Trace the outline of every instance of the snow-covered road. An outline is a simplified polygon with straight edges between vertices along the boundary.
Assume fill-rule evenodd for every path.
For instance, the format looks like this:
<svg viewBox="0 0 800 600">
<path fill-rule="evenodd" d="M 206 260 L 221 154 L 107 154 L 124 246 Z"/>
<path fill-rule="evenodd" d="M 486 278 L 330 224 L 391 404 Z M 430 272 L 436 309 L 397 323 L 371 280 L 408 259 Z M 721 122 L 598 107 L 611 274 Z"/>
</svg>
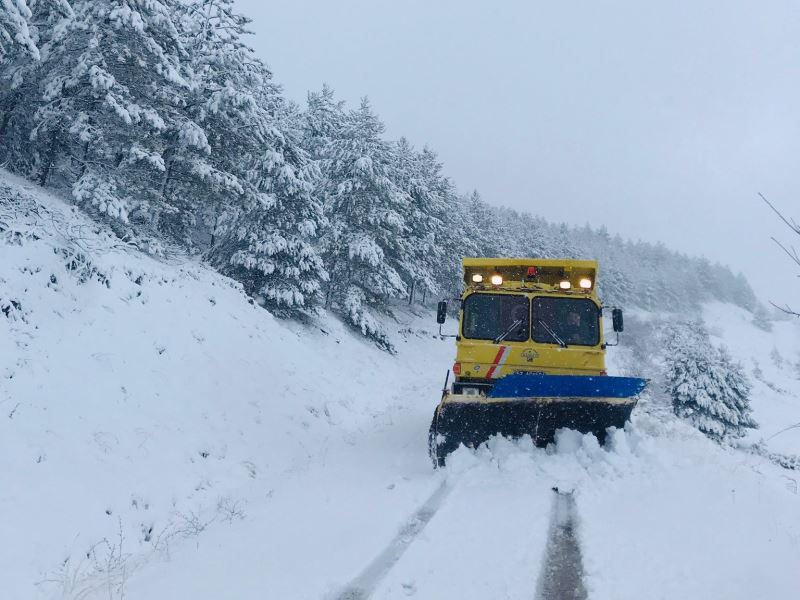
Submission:
<svg viewBox="0 0 800 600">
<path fill-rule="evenodd" d="M 546 555 L 542 564 L 538 582 L 536 600 L 586 600 L 587 594 L 583 580 L 584 576 L 582 554 L 577 537 L 577 525 L 578 519 L 573 492 L 563 492 L 554 487 L 554 496 Z"/>
<path fill-rule="evenodd" d="M 609 598 L 716 598 L 789 597 L 800 588 L 800 523 L 796 518 L 799 498 L 783 484 L 781 470 L 756 457 L 717 448 L 689 430 L 662 430 L 657 438 L 645 430 L 663 426 L 645 416 L 627 432 L 617 432 L 609 448 L 599 448 L 594 439 L 566 432 L 550 452 L 498 439 L 476 455 L 462 451 L 448 468 L 447 483 L 452 488 L 428 523 L 411 538 L 368 597 L 377 599 L 496 598 Z M 561 490 L 554 500 L 553 486 Z"/>
</svg>

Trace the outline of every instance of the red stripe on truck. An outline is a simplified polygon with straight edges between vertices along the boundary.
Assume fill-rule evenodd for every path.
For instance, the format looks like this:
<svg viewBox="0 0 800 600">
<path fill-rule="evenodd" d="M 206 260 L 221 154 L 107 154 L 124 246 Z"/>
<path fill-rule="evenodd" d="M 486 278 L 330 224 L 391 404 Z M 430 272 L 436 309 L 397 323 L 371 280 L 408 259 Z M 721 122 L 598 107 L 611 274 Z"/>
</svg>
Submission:
<svg viewBox="0 0 800 600">
<path fill-rule="evenodd" d="M 487 378 L 492 378 L 494 374 L 498 367 L 504 363 L 511 348 L 506 346 L 501 346 L 498 352 L 493 361 L 493 363 L 487 373 Z"/>
</svg>

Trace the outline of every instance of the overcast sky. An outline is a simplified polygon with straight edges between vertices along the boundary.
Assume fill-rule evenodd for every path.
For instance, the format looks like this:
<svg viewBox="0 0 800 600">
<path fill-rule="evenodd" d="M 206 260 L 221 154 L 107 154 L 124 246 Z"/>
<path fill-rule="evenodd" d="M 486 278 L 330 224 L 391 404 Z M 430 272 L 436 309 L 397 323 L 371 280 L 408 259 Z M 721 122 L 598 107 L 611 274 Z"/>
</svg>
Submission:
<svg viewBox="0 0 800 600">
<path fill-rule="evenodd" d="M 800 220 L 800 3 L 794 2 L 628 2 L 441 1 L 297 0 L 278 2 L 237 0 L 238 10 L 254 19 L 252 44 L 270 67 L 290 98 L 303 102 L 307 91 L 327 82 L 351 105 L 367 94 L 394 138 L 404 135 L 418 146 L 428 145 L 438 152 L 449 174 L 463 192 L 477 187 L 486 200 L 572 224 L 602 224 L 628 238 L 661 241 L 675 249 L 723 262 L 745 273 L 762 299 L 800 298 L 800 280 L 769 236 L 794 241 L 756 196 L 759 191 Z"/>
</svg>

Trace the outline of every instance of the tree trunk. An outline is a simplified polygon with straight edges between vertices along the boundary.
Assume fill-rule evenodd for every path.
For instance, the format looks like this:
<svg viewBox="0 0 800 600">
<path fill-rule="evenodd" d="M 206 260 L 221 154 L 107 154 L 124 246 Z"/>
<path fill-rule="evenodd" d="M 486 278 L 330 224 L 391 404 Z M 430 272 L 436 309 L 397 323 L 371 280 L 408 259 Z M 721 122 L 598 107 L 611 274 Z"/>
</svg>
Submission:
<svg viewBox="0 0 800 600">
<path fill-rule="evenodd" d="M 410 289 L 409 300 L 408 304 L 411 305 L 413 302 L 415 289 L 416 283 L 415 281 L 412 281 L 411 287 Z"/>
<path fill-rule="evenodd" d="M 83 153 L 82 164 L 80 172 L 79 179 L 84 176 L 87 168 L 87 163 L 89 152 L 89 143 L 88 141 L 84 144 Z"/>
<path fill-rule="evenodd" d="M 335 279 L 336 262 L 335 260 L 329 271 L 329 279 L 327 283 L 325 295 L 324 307 L 326 310 L 330 308 L 332 302 L 333 292 L 333 287 Z"/>
<path fill-rule="evenodd" d="M 162 200 L 166 201 L 166 196 L 169 184 L 171 180 L 171 175 L 173 167 L 174 161 L 171 159 L 167 159 L 167 166 L 162 184 L 160 193 Z"/>
<path fill-rule="evenodd" d="M 212 229 L 210 242 L 209 249 L 213 249 L 215 245 L 216 241 L 216 233 L 219 226 L 220 212 L 220 209 L 218 204 L 215 209 L 214 223 Z"/>
<path fill-rule="evenodd" d="M 324 308 L 329 309 L 332 303 L 333 297 L 333 289 L 334 283 L 337 278 L 338 259 L 334 258 L 329 270 L 328 271 L 329 275 L 329 281 L 328 281 L 325 295 Z M 338 254 L 338 243 L 333 252 L 332 256 L 336 257 Z"/>
<path fill-rule="evenodd" d="M 10 120 L 11 112 L 10 110 L 6 111 L 3 111 L 2 119 L 0 121 L 0 140 L 4 137 L 6 129 Z"/>
<path fill-rule="evenodd" d="M 39 185 L 43 187 L 45 186 L 49 177 L 52 166 L 55 159 L 56 151 L 56 147 L 55 149 L 57 135 L 55 129 L 51 132 L 49 148 L 46 155 L 47 157 L 38 181 Z"/>
<path fill-rule="evenodd" d="M 0 120 L 0 138 L 1 140 L 4 136 L 9 123 L 10 123 L 11 117 L 19 102 L 18 99 L 14 101 L 7 101 L 7 107 L 2 108 L 2 120 Z M 14 95 L 15 98 L 19 98 L 19 94 L 21 94 L 23 90 L 19 90 L 18 94 Z"/>
</svg>

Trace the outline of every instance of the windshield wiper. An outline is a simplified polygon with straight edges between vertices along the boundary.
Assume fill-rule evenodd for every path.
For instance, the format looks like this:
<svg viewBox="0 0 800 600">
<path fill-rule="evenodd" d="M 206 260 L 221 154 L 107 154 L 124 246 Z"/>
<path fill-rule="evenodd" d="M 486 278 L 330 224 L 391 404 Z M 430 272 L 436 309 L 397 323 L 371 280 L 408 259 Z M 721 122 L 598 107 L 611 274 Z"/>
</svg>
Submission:
<svg viewBox="0 0 800 600">
<path fill-rule="evenodd" d="M 518 327 L 523 323 L 523 319 L 518 319 L 503 333 L 499 336 L 493 340 L 493 343 L 498 344 L 503 341 L 509 335 Z"/>
<path fill-rule="evenodd" d="M 538 318 L 538 321 L 559 345 L 563 348 L 567 348 L 567 345 L 555 332 L 544 320 Z"/>
</svg>

